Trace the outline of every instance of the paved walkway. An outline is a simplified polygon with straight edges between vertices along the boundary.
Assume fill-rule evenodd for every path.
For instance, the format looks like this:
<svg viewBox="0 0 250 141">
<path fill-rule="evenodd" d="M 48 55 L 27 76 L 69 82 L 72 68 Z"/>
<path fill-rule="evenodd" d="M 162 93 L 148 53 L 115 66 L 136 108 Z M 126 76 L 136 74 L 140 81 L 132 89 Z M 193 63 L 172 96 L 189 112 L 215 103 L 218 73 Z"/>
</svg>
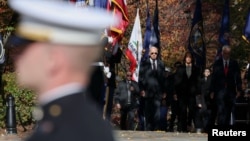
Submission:
<svg viewBox="0 0 250 141">
<path fill-rule="evenodd" d="M 207 141 L 207 135 L 205 134 L 187 133 L 176 133 L 156 131 L 155 132 L 151 131 L 123 131 L 115 130 L 114 133 L 117 139 L 117 141 Z M 2 134 L 0 137 L 0 141 L 23 141 L 23 137 L 18 134 Z"/>
<path fill-rule="evenodd" d="M 16 134 L 9 134 L 11 135 L 7 134 L 1 134 L 0 141 L 22 141 L 22 138 Z"/>
<path fill-rule="evenodd" d="M 186 133 L 176 133 L 168 132 L 146 131 L 117 131 L 115 133 L 117 137 L 118 141 L 207 141 L 208 139 L 207 134 Z"/>
</svg>

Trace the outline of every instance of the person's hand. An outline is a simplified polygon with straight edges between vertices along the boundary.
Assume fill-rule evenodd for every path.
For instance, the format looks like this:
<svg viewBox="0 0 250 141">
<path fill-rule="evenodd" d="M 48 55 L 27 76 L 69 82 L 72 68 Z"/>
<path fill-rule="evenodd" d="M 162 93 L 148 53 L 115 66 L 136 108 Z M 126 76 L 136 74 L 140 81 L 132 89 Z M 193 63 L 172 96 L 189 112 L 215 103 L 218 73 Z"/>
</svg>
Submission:
<svg viewBox="0 0 250 141">
<path fill-rule="evenodd" d="M 108 36 L 108 43 L 111 44 L 112 44 L 114 39 L 112 38 L 114 37 Z"/>
<path fill-rule="evenodd" d="M 250 94 L 246 93 L 245 95 L 244 93 L 244 98 L 250 98 Z"/>
<path fill-rule="evenodd" d="M 164 100 L 167 96 L 167 94 L 165 93 L 163 93 L 162 97 Z"/>
<path fill-rule="evenodd" d="M 130 91 L 134 91 L 134 87 L 132 86 L 130 86 Z"/>
<path fill-rule="evenodd" d="M 202 104 L 198 104 L 198 106 L 197 104 L 198 108 L 202 108 Z"/>
<path fill-rule="evenodd" d="M 141 96 L 144 97 L 145 97 L 145 91 L 143 91 L 145 90 L 141 91 Z"/>
<path fill-rule="evenodd" d="M 109 66 L 104 66 L 104 73 L 108 79 L 109 78 L 111 77 L 111 74 Z"/>
<path fill-rule="evenodd" d="M 173 95 L 173 100 L 177 101 L 178 99 L 176 94 Z"/>
<path fill-rule="evenodd" d="M 117 104 L 116 105 L 117 109 L 121 109 L 121 105 L 119 103 Z"/>
<path fill-rule="evenodd" d="M 214 99 L 214 92 L 210 93 L 210 98 L 213 99 Z"/>
<path fill-rule="evenodd" d="M 241 93 L 240 91 L 237 91 L 236 98 L 240 97 Z"/>
</svg>

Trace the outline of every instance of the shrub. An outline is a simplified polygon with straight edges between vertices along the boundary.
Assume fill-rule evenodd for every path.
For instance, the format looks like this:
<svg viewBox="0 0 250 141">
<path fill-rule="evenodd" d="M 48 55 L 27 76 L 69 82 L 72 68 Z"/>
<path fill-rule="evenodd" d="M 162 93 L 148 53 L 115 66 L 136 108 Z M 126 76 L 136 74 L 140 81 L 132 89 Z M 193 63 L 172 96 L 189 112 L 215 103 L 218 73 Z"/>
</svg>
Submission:
<svg viewBox="0 0 250 141">
<path fill-rule="evenodd" d="M 0 98 L 2 101 L 0 105 L 1 106 L 0 111 L 0 127 L 5 127 L 6 107 L 6 100 L 7 96 L 11 94 L 14 98 L 15 99 L 15 103 L 16 117 L 17 125 L 21 125 L 23 126 L 32 124 L 34 121 L 33 117 L 32 116 L 32 111 L 35 105 L 36 94 L 35 96 L 34 93 L 34 92 L 30 90 L 21 88 L 17 85 L 16 80 L 16 73 L 10 72 L 6 72 L 8 73 L 4 73 L 2 77 L 3 83 L 3 88 L 4 86 L 2 97 Z"/>
</svg>

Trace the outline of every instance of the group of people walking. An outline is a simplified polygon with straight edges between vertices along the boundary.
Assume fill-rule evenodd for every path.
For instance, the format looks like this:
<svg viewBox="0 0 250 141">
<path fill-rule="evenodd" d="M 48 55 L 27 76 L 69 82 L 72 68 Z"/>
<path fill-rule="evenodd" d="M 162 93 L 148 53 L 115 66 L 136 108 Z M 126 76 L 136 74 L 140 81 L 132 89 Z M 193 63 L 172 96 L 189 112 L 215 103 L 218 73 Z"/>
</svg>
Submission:
<svg viewBox="0 0 250 141">
<path fill-rule="evenodd" d="M 210 68 L 201 68 L 195 65 L 195 59 L 190 52 L 186 52 L 183 62 L 176 62 L 174 65 L 173 72 L 169 73 L 162 60 L 158 59 L 158 49 L 155 47 L 151 47 L 149 51 L 149 58 L 140 64 L 139 77 L 138 82 L 132 80 L 131 77 L 132 76 L 131 72 L 127 72 L 126 79 L 123 81 L 119 82 L 115 92 L 115 103 L 121 112 L 121 121 L 120 125 L 122 130 L 137 130 L 158 131 L 156 130 L 187 132 L 206 132 L 215 125 L 222 126 L 229 126 L 234 125 L 235 102 L 242 92 L 242 81 L 240 68 L 236 60 L 230 57 L 231 50 L 229 46 L 223 46 L 222 50 L 222 54 L 220 58 L 216 60 Z M 170 118 L 167 118 L 167 112 L 171 107 L 171 114 Z M 175 129 L 175 125 L 178 127 Z"/>
</svg>

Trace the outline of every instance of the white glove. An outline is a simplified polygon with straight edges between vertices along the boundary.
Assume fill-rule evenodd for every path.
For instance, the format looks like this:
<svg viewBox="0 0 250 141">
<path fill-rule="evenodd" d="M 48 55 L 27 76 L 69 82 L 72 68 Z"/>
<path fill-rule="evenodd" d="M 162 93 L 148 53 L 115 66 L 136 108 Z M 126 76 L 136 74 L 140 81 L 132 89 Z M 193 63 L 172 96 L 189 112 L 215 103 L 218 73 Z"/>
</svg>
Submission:
<svg viewBox="0 0 250 141">
<path fill-rule="evenodd" d="M 104 66 L 104 73 L 106 73 L 110 72 L 110 71 L 109 67 Z"/>
<path fill-rule="evenodd" d="M 109 36 L 108 39 L 108 41 L 111 45 L 113 42 L 113 38 Z"/>
<path fill-rule="evenodd" d="M 109 67 L 104 66 L 104 73 L 108 79 L 109 78 L 111 77 L 111 73 Z"/>
<path fill-rule="evenodd" d="M 110 78 L 111 76 L 111 72 L 108 72 L 106 75 L 107 78 Z"/>
</svg>

